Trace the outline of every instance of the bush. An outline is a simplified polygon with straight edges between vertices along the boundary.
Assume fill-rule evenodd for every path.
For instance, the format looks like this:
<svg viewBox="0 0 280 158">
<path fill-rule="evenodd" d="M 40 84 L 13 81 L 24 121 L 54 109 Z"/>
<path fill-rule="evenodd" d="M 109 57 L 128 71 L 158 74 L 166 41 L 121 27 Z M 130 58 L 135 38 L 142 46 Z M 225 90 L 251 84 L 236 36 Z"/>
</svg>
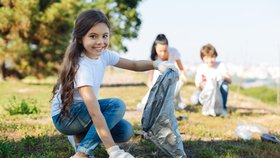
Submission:
<svg viewBox="0 0 280 158">
<path fill-rule="evenodd" d="M 23 99 L 19 101 L 14 95 L 10 100 L 9 98 L 9 105 L 4 109 L 9 112 L 10 115 L 23 114 L 35 114 L 40 112 L 38 108 L 37 107 L 37 100 L 31 98 Z"/>
</svg>

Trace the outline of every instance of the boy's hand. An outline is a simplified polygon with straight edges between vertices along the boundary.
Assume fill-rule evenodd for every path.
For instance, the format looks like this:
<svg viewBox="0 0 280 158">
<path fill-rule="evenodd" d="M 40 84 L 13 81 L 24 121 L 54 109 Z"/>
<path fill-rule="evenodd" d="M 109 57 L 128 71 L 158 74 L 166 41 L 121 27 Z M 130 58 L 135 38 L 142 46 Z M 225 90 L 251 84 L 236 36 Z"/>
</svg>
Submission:
<svg viewBox="0 0 280 158">
<path fill-rule="evenodd" d="M 206 79 L 205 81 L 200 82 L 199 87 L 199 88 L 201 91 L 204 87 L 206 83 Z"/>
</svg>

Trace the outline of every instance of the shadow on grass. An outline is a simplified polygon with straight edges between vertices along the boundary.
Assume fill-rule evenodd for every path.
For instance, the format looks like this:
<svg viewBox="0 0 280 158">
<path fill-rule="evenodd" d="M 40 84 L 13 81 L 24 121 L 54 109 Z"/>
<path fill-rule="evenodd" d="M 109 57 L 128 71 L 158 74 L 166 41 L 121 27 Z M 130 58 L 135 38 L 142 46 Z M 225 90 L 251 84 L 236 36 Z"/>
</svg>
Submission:
<svg viewBox="0 0 280 158">
<path fill-rule="evenodd" d="M 102 84 L 101 87 L 123 87 L 138 86 L 145 86 L 147 85 L 143 82 L 140 82 L 136 83 L 118 83 L 106 84 Z M 25 84 L 32 85 L 37 85 L 41 86 L 39 85 L 54 86 L 55 84 L 56 83 L 41 82 L 35 82 L 31 83 L 29 82 Z"/>
<path fill-rule="evenodd" d="M 28 136 L 18 141 L 10 140 L 6 138 L 5 139 L 1 138 L 0 143 L 0 157 L 3 158 L 13 158 L 26 157 L 47 158 L 61 158 L 70 157 L 73 153 L 74 155 L 74 151 L 67 141 L 66 137 L 61 135 L 49 136 L 46 135 L 37 137 L 32 136 Z"/>
<path fill-rule="evenodd" d="M 54 86 L 55 84 L 56 83 L 51 83 L 45 82 L 47 83 L 41 82 L 43 83 L 37 82 L 39 83 L 33 82 L 35 83 L 28 83 L 30 82 L 26 83 L 26 84 L 31 85 L 44 86 Z"/>
<path fill-rule="evenodd" d="M 147 85 L 143 82 L 139 83 L 124 83 L 116 84 L 118 83 L 110 84 L 102 84 L 101 87 L 121 87 L 136 86 L 145 86 Z"/>
<path fill-rule="evenodd" d="M 252 158 L 257 157 L 280 157 L 280 148 L 279 144 L 274 144 L 267 142 L 262 142 L 259 140 L 250 140 L 248 141 L 236 140 L 202 141 L 203 140 L 192 140 L 190 141 L 185 141 L 184 144 L 186 154 L 190 158 L 194 158 L 198 157 L 200 158 L 223 157 L 248 157 Z M 46 158 L 65 158 L 69 157 L 74 154 L 74 150 L 70 145 L 66 137 L 62 135 L 58 135 L 50 136 L 45 135 L 37 137 L 28 136 L 19 141 L 7 140 L 9 139 L 0 140 L 0 157 L 7 158 L 27 157 Z M 169 158 L 151 142 L 140 137 L 133 137 L 128 143 L 120 144 L 121 148 L 128 152 L 132 154 L 137 158 Z M 107 158 L 108 156 L 104 148 L 99 146 L 94 153 L 97 158 Z"/>
<path fill-rule="evenodd" d="M 201 111 L 202 105 L 187 105 L 184 109 L 185 111 L 197 113 L 197 112 Z"/>
<path fill-rule="evenodd" d="M 243 157 L 258 158 L 279 157 L 280 155 L 280 145 L 278 144 L 274 144 L 267 142 L 262 142 L 259 140 L 253 140 L 246 141 L 240 140 L 230 140 L 208 141 L 204 141 L 200 140 L 188 141 L 184 142 L 185 151 L 187 154 L 188 158 L 195 158 L 197 157 L 202 158 L 223 157 Z"/>
<path fill-rule="evenodd" d="M 274 111 L 262 108 L 252 108 L 242 107 L 228 106 L 228 111 L 231 113 L 237 113 L 241 116 L 249 116 L 264 115 L 270 115 L 274 114 L 275 115 L 279 115 L 279 113 L 274 112 Z"/>
<path fill-rule="evenodd" d="M 188 158 L 197 158 L 232 157 L 247 157 L 254 158 L 265 157 L 263 158 L 270 157 L 280 157 L 280 147 L 278 144 L 274 144 L 267 142 L 262 142 L 259 140 L 251 140 L 247 141 L 239 140 L 228 140 L 210 141 L 194 140 L 189 141 L 185 141 L 184 144 L 185 152 Z M 144 158 L 170 158 L 166 155 L 160 150 L 151 142 L 142 138 L 138 137 L 134 137 L 131 142 L 135 142 L 131 144 L 126 144 L 123 148 L 132 153 L 135 157 Z"/>
</svg>

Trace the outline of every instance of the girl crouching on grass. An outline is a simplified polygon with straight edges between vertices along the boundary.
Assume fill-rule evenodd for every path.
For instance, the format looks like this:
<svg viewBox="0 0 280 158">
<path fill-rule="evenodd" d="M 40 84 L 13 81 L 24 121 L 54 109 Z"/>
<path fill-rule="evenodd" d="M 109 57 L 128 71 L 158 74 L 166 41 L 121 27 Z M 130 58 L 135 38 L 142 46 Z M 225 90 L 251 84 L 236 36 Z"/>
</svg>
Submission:
<svg viewBox="0 0 280 158">
<path fill-rule="evenodd" d="M 58 131 L 66 135 L 75 135 L 73 136 L 85 135 L 77 142 L 76 154 L 72 157 L 76 158 L 81 157 L 93 157 L 93 151 L 101 142 L 105 147 L 107 152 L 111 158 L 115 158 L 119 157 L 126 158 L 132 158 L 132 155 L 120 149 L 116 143 L 128 141 L 133 135 L 133 127 L 129 122 L 123 119 L 126 107 L 124 102 L 118 98 L 98 99 L 98 94 L 106 67 L 110 65 L 120 68 L 136 71 L 144 71 L 154 69 L 158 69 L 163 72 L 168 68 L 168 64 L 143 60 L 136 61 L 122 58 L 116 53 L 108 49 L 110 33 L 110 24 L 108 20 L 101 11 L 93 10 L 88 10 L 81 13 L 76 19 L 72 35 L 72 39 L 65 53 L 58 80 L 53 90 L 53 98 L 51 114 L 53 122 Z"/>
</svg>

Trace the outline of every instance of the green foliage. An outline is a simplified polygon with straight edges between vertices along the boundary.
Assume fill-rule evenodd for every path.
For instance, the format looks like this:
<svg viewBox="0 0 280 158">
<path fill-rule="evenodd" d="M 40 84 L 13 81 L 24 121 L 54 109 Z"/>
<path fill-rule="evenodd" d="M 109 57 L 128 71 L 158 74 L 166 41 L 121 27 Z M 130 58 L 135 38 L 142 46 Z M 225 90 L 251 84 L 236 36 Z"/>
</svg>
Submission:
<svg viewBox="0 0 280 158">
<path fill-rule="evenodd" d="M 31 98 L 23 99 L 20 102 L 14 95 L 9 101 L 9 105 L 4 109 L 9 112 L 10 115 L 23 114 L 34 114 L 39 113 L 39 109 L 37 107 L 37 102 L 36 100 Z"/>
<path fill-rule="evenodd" d="M 116 51 L 121 51 L 126 52 L 127 48 L 123 43 L 123 39 L 132 39 L 137 37 L 141 22 L 137 10 L 138 5 L 141 0 L 96 0 L 92 1 L 60 0 L 36 0 L 20 1 L 0 0 L 0 14 L 1 18 L 0 29 L 0 64 L 2 64 L 4 60 L 11 60 L 14 64 L 14 69 L 24 76 L 31 75 L 36 76 L 40 78 L 51 75 L 56 73 L 62 60 L 64 52 L 70 40 L 73 27 L 74 21 L 78 13 L 84 10 L 92 8 L 102 10 L 109 19 L 112 25 L 111 48 Z"/>
<path fill-rule="evenodd" d="M 113 27 L 112 27 L 111 48 L 116 51 L 122 51 L 126 52 L 127 51 L 127 47 L 126 46 L 122 44 L 124 39 L 132 39 L 137 37 L 139 29 L 140 29 L 141 21 L 140 16 L 137 10 L 138 5 L 141 0 L 109 0 L 105 3 L 104 4 L 104 0 L 97 0 L 96 3 L 96 7 L 102 10 L 109 19 Z"/>
<path fill-rule="evenodd" d="M 260 100 L 265 103 L 271 104 L 272 105 L 276 105 L 277 101 L 277 89 L 275 88 L 268 87 L 264 86 L 248 88 L 244 88 L 236 86 L 232 85 L 234 86 L 230 86 L 230 90 L 241 93 L 241 94 L 255 98 Z"/>
<path fill-rule="evenodd" d="M 13 147 L 12 143 L 8 143 L 7 141 L 2 141 L 4 140 L 0 141 L 0 153 L 1 157 L 8 157 L 8 155 L 12 155 L 14 146 Z"/>
</svg>

